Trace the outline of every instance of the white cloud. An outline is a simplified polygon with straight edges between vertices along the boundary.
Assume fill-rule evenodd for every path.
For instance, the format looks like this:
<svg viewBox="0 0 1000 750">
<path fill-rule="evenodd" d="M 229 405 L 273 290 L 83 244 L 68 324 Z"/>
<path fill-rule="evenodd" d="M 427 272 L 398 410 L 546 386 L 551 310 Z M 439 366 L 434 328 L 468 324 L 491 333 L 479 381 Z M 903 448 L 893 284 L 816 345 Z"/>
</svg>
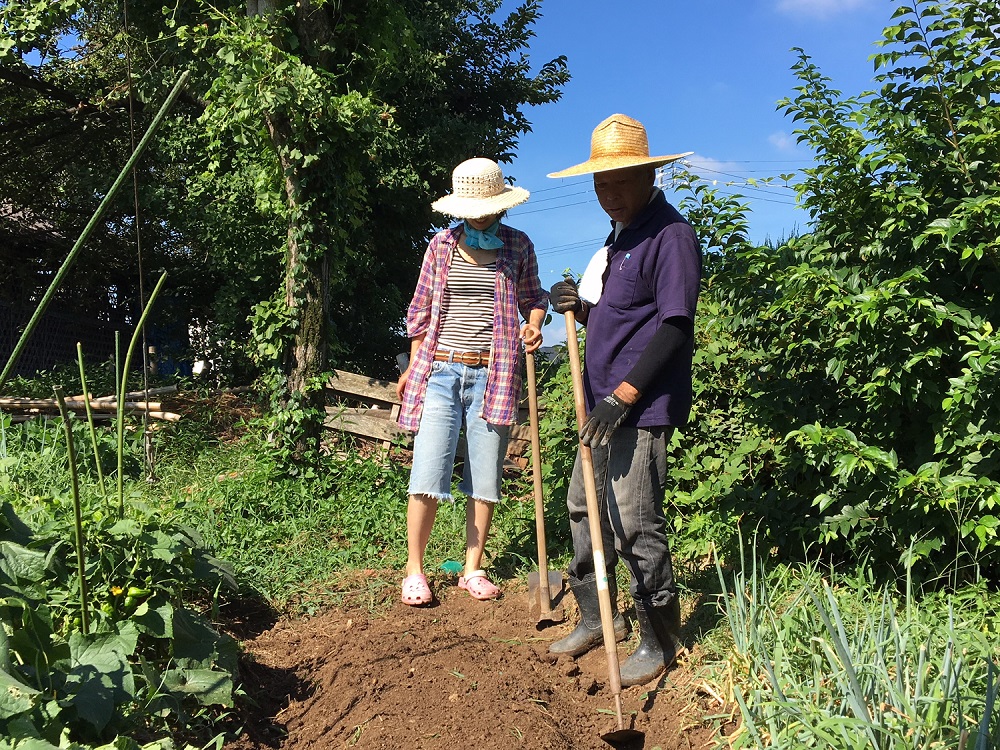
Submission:
<svg viewBox="0 0 1000 750">
<path fill-rule="evenodd" d="M 776 162 L 772 160 L 752 161 L 727 161 L 697 154 L 681 160 L 679 164 L 697 177 L 713 186 L 729 190 L 751 191 L 745 194 L 767 199 L 774 199 L 782 202 L 794 200 L 788 185 L 777 179 L 779 173 L 797 171 L 787 162 Z M 658 184 L 669 191 L 682 187 L 672 181 L 671 167 L 668 165 L 662 169 Z"/>
<path fill-rule="evenodd" d="M 720 185 L 733 184 L 744 184 L 747 166 L 736 162 L 728 162 L 699 154 L 695 154 L 680 161 L 678 165 L 686 168 L 703 179 Z M 661 186 L 670 186 L 670 179 L 672 172 L 669 164 L 662 169 L 660 182 Z"/>
<path fill-rule="evenodd" d="M 682 160 L 684 164 L 689 165 L 692 171 L 699 172 L 713 172 L 717 173 L 734 172 L 741 170 L 745 170 L 745 166 L 734 162 L 728 162 L 710 157 L 697 154 L 695 154 Z"/>
<path fill-rule="evenodd" d="M 776 8 L 779 12 L 800 17 L 826 19 L 836 15 L 846 13 L 871 4 L 873 0 L 777 0 Z"/>
<path fill-rule="evenodd" d="M 782 131 L 777 131 L 768 136 L 768 141 L 779 151 L 789 153 L 796 151 L 797 142 L 795 137 Z"/>
</svg>

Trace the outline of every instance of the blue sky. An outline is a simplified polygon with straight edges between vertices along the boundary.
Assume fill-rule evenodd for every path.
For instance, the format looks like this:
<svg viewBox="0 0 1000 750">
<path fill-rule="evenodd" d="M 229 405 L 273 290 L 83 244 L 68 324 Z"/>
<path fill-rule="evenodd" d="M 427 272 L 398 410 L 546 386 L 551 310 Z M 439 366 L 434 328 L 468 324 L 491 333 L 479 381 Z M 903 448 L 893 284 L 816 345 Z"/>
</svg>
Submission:
<svg viewBox="0 0 1000 750">
<path fill-rule="evenodd" d="M 793 123 L 775 108 L 777 100 L 794 94 L 793 47 L 802 47 L 837 88 L 849 96 L 872 88 L 873 64 L 869 59 L 897 4 L 892 0 L 653 0 L 545 0 L 529 54 L 534 67 L 565 53 L 572 76 L 560 102 L 527 110 L 534 131 L 523 136 L 514 163 L 503 168 L 521 186 L 533 192 L 531 201 L 508 212 L 508 223 L 528 233 L 537 248 L 542 283 L 547 289 L 568 267 L 579 274 L 608 232 L 608 220 L 593 196 L 591 178 L 547 179 L 546 174 L 586 160 L 592 128 L 608 115 L 620 111 L 645 123 L 653 155 L 693 151 L 691 167 L 708 179 L 717 178 L 721 190 L 736 190 L 725 184 L 796 171 L 811 164 L 811 152 L 795 143 Z M 806 225 L 807 214 L 794 206 L 794 192 L 780 188 L 759 191 L 743 188 L 752 206 L 751 240 L 778 239 Z M 559 321 L 545 330 L 548 344 L 562 338 Z"/>
</svg>

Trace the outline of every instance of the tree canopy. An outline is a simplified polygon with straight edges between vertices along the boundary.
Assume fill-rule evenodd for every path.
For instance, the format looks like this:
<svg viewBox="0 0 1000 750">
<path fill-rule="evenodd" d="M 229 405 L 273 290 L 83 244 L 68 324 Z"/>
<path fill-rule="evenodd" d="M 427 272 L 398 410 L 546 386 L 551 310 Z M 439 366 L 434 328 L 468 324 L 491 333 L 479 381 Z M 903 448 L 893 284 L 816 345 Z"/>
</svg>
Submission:
<svg viewBox="0 0 1000 750">
<path fill-rule="evenodd" d="M 568 75 L 563 57 L 533 67 L 526 52 L 541 3 L 529 0 L 502 16 L 498 0 L 187 3 L 171 6 L 142 0 L 126 3 L 127 21 L 118 3 L 62 1 L 58 3 L 6 4 L 0 11 L 5 31 L 0 41 L 0 76 L 3 80 L 0 153 L 9 167 L 0 178 L 0 202 L 12 208 L 0 220 L 9 235 L 36 227 L 34 243 L 11 243 L 5 252 L 29 255 L 16 294 L 30 300 L 64 251 L 62 237 L 74 238 L 131 148 L 130 129 L 140 131 L 181 70 L 192 71 L 185 97 L 137 172 L 139 231 L 145 274 L 170 271 L 167 297 L 158 314 L 162 325 L 199 323 L 202 347 L 223 364 L 246 371 L 246 341 L 263 370 L 276 365 L 287 378 L 284 398 L 303 390 L 333 362 L 388 376 L 401 345 L 402 317 L 429 232 L 444 219 L 431 213 L 429 201 L 446 190 L 451 168 L 474 154 L 509 162 L 520 136 L 531 128 L 524 109 L 557 100 Z M 88 258 L 80 262 L 60 302 L 102 307 L 138 306 L 135 202 L 130 194 L 119 200 Z"/>
</svg>

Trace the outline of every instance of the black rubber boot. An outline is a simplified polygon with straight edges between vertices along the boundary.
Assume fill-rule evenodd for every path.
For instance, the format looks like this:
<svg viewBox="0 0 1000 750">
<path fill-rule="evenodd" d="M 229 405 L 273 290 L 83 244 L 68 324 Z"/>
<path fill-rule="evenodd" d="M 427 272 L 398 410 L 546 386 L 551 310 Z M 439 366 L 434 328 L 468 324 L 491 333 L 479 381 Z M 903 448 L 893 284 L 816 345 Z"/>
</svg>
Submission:
<svg viewBox="0 0 1000 750">
<path fill-rule="evenodd" d="M 597 646 L 602 645 L 603 639 L 598 592 L 595 577 L 589 577 L 581 581 L 570 580 L 570 586 L 579 606 L 581 617 L 579 624 L 570 634 L 550 645 L 549 652 L 553 654 L 567 654 L 575 657 L 583 654 Z M 609 591 L 614 614 L 613 624 L 616 642 L 623 640 L 628 633 L 624 618 L 617 610 L 617 589 L 614 581 L 609 581 Z"/>
<path fill-rule="evenodd" d="M 623 687 L 638 685 L 652 681 L 674 665 L 678 656 L 685 649 L 679 639 L 680 621 L 680 610 L 679 601 L 675 596 L 669 604 L 658 607 L 645 607 L 636 601 L 636 613 L 640 636 L 640 642 L 637 650 L 621 664 L 621 683 Z"/>
</svg>

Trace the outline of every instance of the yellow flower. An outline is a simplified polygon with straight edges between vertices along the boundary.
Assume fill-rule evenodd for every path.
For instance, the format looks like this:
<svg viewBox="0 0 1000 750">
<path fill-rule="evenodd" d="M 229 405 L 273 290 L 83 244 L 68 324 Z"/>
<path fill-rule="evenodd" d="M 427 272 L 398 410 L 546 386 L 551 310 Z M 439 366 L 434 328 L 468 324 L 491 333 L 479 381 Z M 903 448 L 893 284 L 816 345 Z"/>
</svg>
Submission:
<svg viewBox="0 0 1000 750">
<path fill-rule="evenodd" d="M 111 589 L 111 593 L 115 596 L 119 596 L 123 593 L 124 589 L 118 586 L 112 586 Z"/>
</svg>

